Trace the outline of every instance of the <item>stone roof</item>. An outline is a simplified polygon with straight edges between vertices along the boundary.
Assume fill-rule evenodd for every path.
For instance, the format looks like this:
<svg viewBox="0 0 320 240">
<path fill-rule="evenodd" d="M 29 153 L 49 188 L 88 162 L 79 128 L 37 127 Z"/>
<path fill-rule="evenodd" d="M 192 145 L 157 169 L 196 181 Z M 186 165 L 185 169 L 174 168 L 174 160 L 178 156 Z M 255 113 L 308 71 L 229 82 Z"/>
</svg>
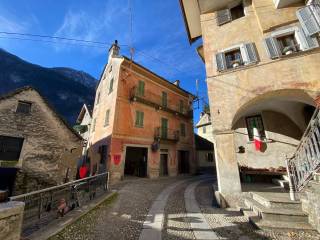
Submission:
<svg viewBox="0 0 320 240">
<path fill-rule="evenodd" d="M 30 86 L 26 86 L 17 89 L 1 96 L 0 97 L 0 101 L 3 100 L 13 97 L 15 95 L 25 91 L 35 91 L 42 99 L 47 106 L 51 111 L 56 118 L 64 124 L 75 136 L 81 140 L 83 139 L 67 122 L 61 115 L 57 113 L 57 112 L 52 105 L 48 102 L 46 98 L 41 95 L 39 91 L 34 88 Z"/>
</svg>

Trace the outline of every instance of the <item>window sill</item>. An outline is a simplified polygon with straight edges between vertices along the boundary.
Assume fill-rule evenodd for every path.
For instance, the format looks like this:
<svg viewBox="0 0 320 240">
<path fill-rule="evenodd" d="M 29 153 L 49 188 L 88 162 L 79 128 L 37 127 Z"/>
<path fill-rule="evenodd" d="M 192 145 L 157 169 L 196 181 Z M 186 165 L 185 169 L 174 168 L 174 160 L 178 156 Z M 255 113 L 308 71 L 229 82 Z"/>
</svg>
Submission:
<svg viewBox="0 0 320 240">
<path fill-rule="evenodd" d="M 15 167 L 18 163 L 20 161 L 16 160 L 14 161 L 0 160 L 0 167 Z"/>
<path fill-rule="evenodd" d="M 259 63 L 258 62 L 247 64 L 246 64 L 238 66 L 239 67 L 231 68 L 221 71 L 218 71 L 219 74 L 230 73 L 230 72 L 234 72 L 244 69 L 252 67 L 253 65 L 257 65 Z"/>
<path fill-rule="evenodd" d="M 139 126 L 135 125 L 136 128 L 143 128 L 143 126 Z"/>
<path fill-rule="evenodd" d="M 270 139 L 266 139 L 261 141 L 264 143 L 273 143 L 274 141 Z M 247 144 L 251 144 L 255 142 L 253 141 L 249 141 L 251 140 L 247 141 Z"/>
</svg>

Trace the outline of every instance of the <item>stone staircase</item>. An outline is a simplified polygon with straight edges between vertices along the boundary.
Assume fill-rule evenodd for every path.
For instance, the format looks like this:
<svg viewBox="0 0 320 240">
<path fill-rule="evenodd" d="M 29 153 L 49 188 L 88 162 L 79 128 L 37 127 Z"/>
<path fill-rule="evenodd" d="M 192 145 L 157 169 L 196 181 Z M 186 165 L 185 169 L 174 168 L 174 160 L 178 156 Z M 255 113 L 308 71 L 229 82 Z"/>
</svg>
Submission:
<svg viewBox="0 0 320 240">
<path fill-rule="evenodd" d="M 245 197 L 245 202 L 246 208 L 242 209 L 243 214 L 248 217 L 249 221 L 259 228 L 266 229 L 282 229 L 311 230 L 315 229 L 308 223 L 308 214 L 302 211 L 302 206 L 300 201 L 291 201 L 288 193 L 284 191 L 283 192 L 250 192 L 250 194 Z"/>
<path fill-rule="evenodd" d="M 287 175 L 284 175 L 283 177 L 282 175 L 282 179 L 275 179 L 277 178 L 272 179 L 272 182 L 276 185 L 281 187 L 287 190 L 289 190 L 289 180 Z"/>
</svg>

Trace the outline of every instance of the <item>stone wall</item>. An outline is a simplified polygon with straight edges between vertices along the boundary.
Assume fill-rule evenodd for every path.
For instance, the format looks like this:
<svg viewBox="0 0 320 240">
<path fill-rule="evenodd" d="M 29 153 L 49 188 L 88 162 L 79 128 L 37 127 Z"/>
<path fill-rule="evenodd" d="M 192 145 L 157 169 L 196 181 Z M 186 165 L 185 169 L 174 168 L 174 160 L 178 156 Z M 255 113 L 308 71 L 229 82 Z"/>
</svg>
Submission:
<svg viewBox="0 0 320 240">
<path fill-rule="evenodd" d="M 11 97 L 0 100 L 0 135 L 4 136 L 19 137 L 24 138 L 24 140 L 20 157 L 14 167 L 18 168 L 17 180 L 14 191 L 14 195 L 21 194 L 31 190 L 36 190 L 45 186 L 49 186 L 59 184 L 63 182 L 66 176 L 67 169 L 69 168 L 69 180 L 74 178 L 76 174 L 76 164 L 78 159 L 81 155 L 82 146 L 81 145 L 81 139 L 72 132 L 57 116 L 35 90 L 29 89 L 18 93 Z M 31 102 L 31 113 L 28 114 L 16 113 L 18 100 Z"/>
<path fill-rule="evenodd" d="M 20 240 L 20 236 L 21 232 L 22 224 L 23 217 L 24 203 L 11 201 L 12 202 L 0 203 L 0 239 L 3 240 Z"/>
</svg>

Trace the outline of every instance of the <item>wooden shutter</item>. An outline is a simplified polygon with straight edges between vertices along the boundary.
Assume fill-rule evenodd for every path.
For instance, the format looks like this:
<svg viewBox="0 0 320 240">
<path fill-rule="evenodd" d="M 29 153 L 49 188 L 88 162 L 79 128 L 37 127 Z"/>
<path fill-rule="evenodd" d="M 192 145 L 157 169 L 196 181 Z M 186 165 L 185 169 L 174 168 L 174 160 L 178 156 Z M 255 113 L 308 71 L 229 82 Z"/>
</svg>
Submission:
<svg viewBox="0 0 320 240">
<path fill-rule="evenodd" d="M 244 44 L 243 47 L 245 51 L 245 55 L 246 55 L 244 59 L 245 59 L 245 64 L 247 64 L 256 63 L 258 60 L 257 53 L 255 48 L 254 43 L 246 43 L 248 44 Z"/>
<path fill-rule="evenodd" d="M 219 52 L 221 53 L 218 53 L 215 55 L 216 59 L 217 70 L 219 71 L 223 71 L 227 69 L 225 57 L 225 54 L 223 52 Z"/>
<path fill-rule="evenodd" d="M 320 7 L 317 5 L 313 6 L 309 5 L 311 6 L 307 6 L 298 10 L 297 11 L 296 13 L 300 23 L 304 31 L 308 36 L 312 36 L 315 34 L 320 32 L 320 23 L 319 25 L 320 19 Z M 316 15 L 318 15 L 318 20 L 317 22 Z"/>
<path fill-rule="evenodd" d="M 109 125 L 109 120 L 110 110 L 108 110 L 106 111 L 105 122 L 105 126 Z"/>
<path fill-rule="evenodd" d="M 225 10 L 221 10 L 217 12 L 217 25 L 219 26 L 229 22 L 233 20 L 232 19 L 231 14 L 229 9 L 223 9 Z"/>
<path fill-rule="evenodd" d="M 144 93 L 145 85 L 144 81 L 139 81 L 138 88 L 138 95 L 140 96 L 144 96 Z"/>
<path fill-rule="evenodd" d="M 274 38 L 272 37 L 268 37 L 270 38 L 266 38 L 264 41 L 267 52 L 270 58 L 273 59 L 277 58 L 281 56 L 281 54 L 278 44 Z"/>
<path fill-rule="evenodd" d="M 319 45 L 318 41 L 316 37 L 312 37 L 305 33 L 304 29 L 300 27 L 297 31 L 298 34 L 302 44 L 302 50 L 307 50 L 312 49 L 318 47 L 319 47 Z"/>
<path fill-rule="evenodd" d="M 166 92 L 162 92 L 162 105 L 163 107 L 167 107 L 167 93 Z"/>
<path fill-rule="evenodd" d="M 140 126 L 143 127 L 144 123 L 144 112 L 140 112 Z"/>
<path fill-rule="evenodd" d="M 109 89 L 109 93 L 111 93 L 113 91 L 113 87 L 114 79 L 113 77 L 110 81 Z"/>
</svg>

